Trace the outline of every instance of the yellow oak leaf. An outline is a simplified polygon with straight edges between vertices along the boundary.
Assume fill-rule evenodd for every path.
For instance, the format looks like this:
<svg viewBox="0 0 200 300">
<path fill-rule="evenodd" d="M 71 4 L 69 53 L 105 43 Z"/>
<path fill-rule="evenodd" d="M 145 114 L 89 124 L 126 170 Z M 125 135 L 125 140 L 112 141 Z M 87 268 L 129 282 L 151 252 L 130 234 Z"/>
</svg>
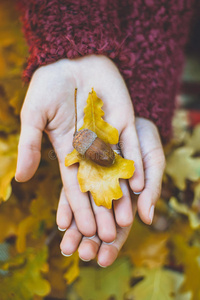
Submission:
<svg viewBox="0 0 200 300">
<path fill-rule="evenodd" d="M 176 299 L 189 300 L 192 298 L 190 293 L 179 294 L 179 290 L 184 279 L 184 276 L 180 273 L 167 270 L 160 268 L 151 269 L 137 268 L 133 269 L 133 275 L 135 280 L 139 279 L 137 284 L 133 286 L 129 292 L 126 295 L 125 299 L 144 300 L 159 300 L 163 299 L 168 300 Z"/>
<path fill-rule="evenodd" d="M 192 204 L 192 208 L 197 209 L 199 213 L 200 209 L 200 181 L 194 188 L 194 199 Z"/>
<path fill-rule="evenodd" d="M 43 248 L 38 251 L 34 251 L 30 248 L 22 255 L 18 255 L 6 262 L 2 267 L 3 270 L 7 271 L 4 276 L 0 276 L 1 287 L 0 292 L 0 299 L 2 300 L 13 299 L 17 300 L 26 299 L 33 299 L 34 295 L 42 296 L 46 296 L 50 291 L 51 287 L 48 281 L 42 277 L 42 273 L 46 268 L 47 262 L 46 264 L 48 253 L 47 249 L 44 245 Z"/>
<path fill-rule="evenodd" d="M 78 251 L 76 251 L 73 255 L 73 256 L 68 259 L 64 258 L 65 262 L 63 264 L 67 270 L 64 275 L 65 280 L 66 278 L 67 284 L 70 284 L 76 280 L 80 273 L 79 262 L 79 258 Z"/>
<path fill-rule="evenodd" d="M 25 96 L 25 89 L 21 88 L 20 90 L 14 90 L 12 95 L 10 95 L 9 100 L 10 98 L 9 102 L 10 106 L 14 109 L 14 113 L 17 115 L 19 115 L 21 110 L 22 104 L 24 100 Z"/>
<path fill-rule="evenodd" d="M 1 86 L 1 82 L 0 85 L 0 108 L 1 106 L 0 113 L 0 131 L 4 132 L 5 133 L 9 133 L 16 132 L 16 128 L 17 130 L 19 128 L 18 121 L 16 117 L 12 112 L 11 106 L 9 105 L 8 100 L 8 96 L 5 91 L 5 86 Z"/>
<path fill-rule="evenodd" d="M 177 234 L 173 234 L 172 236 L 173 250 L 173 254 L 176 260 L 176 263 L 179 264 L 184 267 L 184 269 L 185 279 L 183 283 L 182 290 L 183 292 L 188 291 L 192 292 L 192 295 L 191 300 L 195 300 L 200 299 L 200 290 L 199 286 L 200 270 L 199 260 L 200 254 L 200 250 L 199 246 L 194 246 L 189 244 L 191 243 L 187 241 L 184 235 Z"/>
<path fill-rule="evenodd" d="M 16 167 L 17 157 L 17 152 L 18 136 L 16 135 L 11 135 L 7 138 L 1 138 L 0 141 L 0 163 L 1 167 L 0 172 L 0 200 L 4 200 L 5 201 L 10 197 L 11 193 L 11 181 L 14 176 Z"/>
<path fill-rule="evenodd" d="M 200 221 L 199 212 L 192 208 L 189 208 L 186 204 L 180 203 L 179 203 L 175 197 L 171 197 L 170 201 L 169 202 L 170 206 L 177 212 L 184 215 L 188 216 L 189 222 L 190 222 L 190 226 L 194 229 L 196 229 L 200 227 Z"/>
<path fill-rule="evenodd" d="M 179 144 L 183 143 L 187 141 L 189 137 L 189 133 L 187 129 L 189 126 L 188 112 L 185 110 L 180 110 L 180 109 L 176 111 L 172 122 L 173 130 L 173 139 L 172 139 L 174 144 Z"/>
<path fill-rule="evenodd" d="M 128 255 L 131 259 L 132 263 L 137 267 L 141 267 L 156 268 L 161 267 L 166 264 L 169 251 L 167 245 L 169 238 L 169 234 L 165 232 L 165 233 L 153 231 L 149 228 L 136 219 L 135 219 L 133 227 L 129 235 L 129 237 L 124 246 L 122 252 L 122 254 Z M 133 246 L 133 241 L 135 242 Z M 137 245 L 136 248 L 134 245 Z"/>
<path fill-rule="evenodd" d="M 5 78 L 9 79 L 14 76 L 18 76 L 21 77 L 21 74 L 27 53 L 27 46 L 24 40 L 23 35 L 21 30 L 21 26 L 18 13 L 16 13 L 15 6 L 12 5 L 11 1 L 2 0 L 0 4 L 0 42 L 1 40 L 0 46 L 0 80 Z M 2 53 L 2 60 L 1 58 Z M 12 90 L 12 85 L 11 88 Z"/>
<path fill-rule="evenodd" d="M 194 151 L 192 148 L 186 147 L 181 147 L 177 149 L 176 149 L 168 156 L 167 160 L 166 173 L 173 179 L 174 183 L 180 190 L 184 190 L 185 188 L 185 183 L 186 179 L 188 179 L 195 182 L 196 181 L 200 178 L 200 158 L 193 157 Z"/>
<path fill-rule="evenodd" d="M 23 219 L 25 215 L 24 211 L 22 210 L 21 203 L 16 197 L 13 193 L 10 198 L 8 202 L 3 202 L 0 207 L 0 226 L 1 230 L 0 231 L 0 243 L 2 243 L 7 239 L 16 235 L 17 235 L 18 228 L 19 224 Z M 12 218 L 11 216 L 12 213 Z"/>
<path fill-rule="evenodd" d="M 0 48 L 0 67 L 1 65 L 0 72 L 0 78 L 5 74 L 6 70 L 6 65 L 4 57 L 2 54 L 2 50 Z"/>
<path fill-rule="evenodd" d="M 96 133 L 98 137 L 104 141 L 105 143 L 112 144 L 117 144 L 119 139 L 119 137 L 118 130 L 103 120 L 102 117 L 104 116 L 104 112 L 101 108 L 103 105 L 103 101 L 99 98 L 98 98 L 96 93 L 93 89 L 92 91 L 89 95 L 87 100 L 87 104 L 84 109 L 84 115 L 85 113 L 84 119 L 84 123 L 81 129 L 82 129 L 86 128 L 91 130 Z"/>
<path fill-rule="evenodd" d="M 19 129 L 19 122 L 14 113 L 19 113 L 19 107 L 21 106 L 23 99 L 23 93 L 25 96 L 25 88 L 22 89 L 22 84 L 21 80 L 22 72 L 24 68 L 24 64 L 28 53 L 26 44 L 22 33 L 20 19 L 19 21 L 19 16 L 16 12 L 16 5 L 12 0 L 8 1 L 2 0 L 0 3 L 0 72 L 0 131 L 7 133 L 14 132 Z M 14 107 L 15 111 L 11 108 Z"/>
<path fill-rule="evenodd" d="M 112 200 L 116 200 L 121 198 L 123 194 L 119 182 L 120 178 L 126 179 L 131 178 L 134 172 L 134 162 L 123 158 L 119 155 L 115 153 L 115 160 L 114 164 L 108 167 L 100 166 L 82 156 L 74 149 L 71 153 L 66 156 L 65 160 L 65 164 L 67 167 L 75 163 L 79 163 L 78 175 L 77 175 L 80 188 L 82 192 L 86 192 L 90 191 L 95 202 L 98 206 L 102 205 L 110 209 L 112 206 Z M 80 129 L 86 128 L 95 132 L 100 139 L 109 144 L 117 144 L 119 139 L 118 131 L 112 126 L 105 122 L 101 117 L 105 114 L 101 108 L 103 105 L 103 101 L 97 97 L 96 93 L 93 89 L 88 97 L 86 106 L 84 109 L 85 114 L 83 127 Z"/>
<path fill-rule="evenodd" d="M 199 152 L 200 150 L 200 125 L 197 125 L 194 129 L 193 133 L 188 138 L 186 142 L 187 147 L 188 147 L 192 148 L 195 152 Z"/>
<path fill-rule="evenodd" d="M 58 191 L 58 184 L 57 180 L 51 178 L 52 177 L 48 177 L 43 180 L 41 180 L 37 187 L 37 191 L 35 193 L 35 197 L 32 201 L 30 205 L 30 215 L 26 216 L 20 223 L 18 228 L 16 245 L 18 252 L 24 252 L 27 245 L 27 241 L 28 237 L 33 239 L 34 241 L 39 239 L 45 229 L 50 229 L 53 225 L 54 227 L 55 217 L 53 212 L 56 210 L 56 204 L 57 204 L 55 200 L 58 194 L 57 189 Z"/>
</svg>

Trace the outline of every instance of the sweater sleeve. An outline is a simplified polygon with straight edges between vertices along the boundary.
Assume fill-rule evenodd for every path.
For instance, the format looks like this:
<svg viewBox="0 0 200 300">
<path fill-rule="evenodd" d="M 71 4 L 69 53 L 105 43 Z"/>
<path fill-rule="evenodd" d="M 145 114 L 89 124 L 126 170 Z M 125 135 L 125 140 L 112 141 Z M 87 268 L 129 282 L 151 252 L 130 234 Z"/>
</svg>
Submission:
<svg viewBox="0 0 200 300">
<path fill-rule="evenodd" d="M 178 92 L 180 77 L 184 61 L 184 47 L 187 41 L 191 21 L 196 4 L 196 0 L 181 0 L 177 1 L 169 0 L 123 0 L 81 0 L 18 0 L 21 13 L 24 34 L 29 46 L 29 56 L 24 74 L 25 81 L 29 81 L 34 71 L 40 66 L 48 64 L 63 58 L 71 59 L 90 54 L 98 54 L 105 55 L 114 61 L 123 76 L 132 99 L 136 115 L 152 120 L 157 126 L 164 142 L 168 140 L 171 134 L 171 124 L 175 103 L 175 97 Z"/>
</svg>

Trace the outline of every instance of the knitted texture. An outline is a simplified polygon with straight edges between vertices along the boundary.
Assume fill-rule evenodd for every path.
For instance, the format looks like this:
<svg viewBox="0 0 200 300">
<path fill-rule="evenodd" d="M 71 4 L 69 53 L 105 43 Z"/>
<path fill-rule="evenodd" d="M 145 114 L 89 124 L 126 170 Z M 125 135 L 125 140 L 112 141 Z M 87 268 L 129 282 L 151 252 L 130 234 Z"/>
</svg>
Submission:
<svg viewBox="0 0 200 300">
<path fill-rule="evenodd" d="M 30 54 L 24 74 L 24 80 L 29 81 L 34 71 L 40 66 L 54 62 L 62 58 L 67 58 L 71 59 L 90 54 L 98 54 L 105 55 L 114 61 L 125 80 L 132 99 L 136 115 L 152 120 L 158 127 L 164 142 L 169 138 L 171 131 L 171 122 L 175 105 L 175 97 L 178 91 L 180 76 L 184 60 L 183 50 L 186 43 L 190 27 L 190 23 L 196 4 L 196 0 L 181 0 L 177 1 L 171 0 L 87 0 L 19 0 L 19 4 L 22 14 L 23 30 L 29 46 Z"/>
</svg>

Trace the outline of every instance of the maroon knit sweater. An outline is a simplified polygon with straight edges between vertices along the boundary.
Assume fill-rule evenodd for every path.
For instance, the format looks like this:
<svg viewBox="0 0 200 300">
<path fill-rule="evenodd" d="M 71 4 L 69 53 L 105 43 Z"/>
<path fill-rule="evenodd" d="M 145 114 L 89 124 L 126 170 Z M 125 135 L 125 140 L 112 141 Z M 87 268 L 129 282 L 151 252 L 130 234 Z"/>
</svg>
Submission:
<svg viewBox="0 0 200 300">
<path fill-rule="evenodd" d="M 62 58 L 67 58 L 71 59 L 90 54 L 98 54 L 105 55 L 113 60 L 118 67 L 127 85 L 133 102 L 136 115 L 150 119 L 157 125 L 164 141 L 169 138 L 171 131 L 171 121 L 175 104 L 175 96 L 178 91 L 179 81 L 184 59 L 183 50 L 188 38 L 191 20 L 197 5 L 197 0 L 75 0 L 18 0 L 22 14 L 23 30 L 29 46 L 30 55 L 24 74 L 25 81 L 29 81 L 34 71 L 40 66 L 51 63 Z"/>
</svg>

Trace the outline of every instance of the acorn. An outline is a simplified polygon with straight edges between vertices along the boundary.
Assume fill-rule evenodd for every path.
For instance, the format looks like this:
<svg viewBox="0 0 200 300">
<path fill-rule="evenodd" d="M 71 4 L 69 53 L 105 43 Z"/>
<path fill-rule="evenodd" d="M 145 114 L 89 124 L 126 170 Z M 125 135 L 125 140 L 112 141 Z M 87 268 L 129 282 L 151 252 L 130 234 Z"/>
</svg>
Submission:
<svg viewBox="0 0 200 300">
<path fill-rule="evenodd" d="M 97 164 L 103 166 L 110 166 L 114 163 L 115 159 L 115 155 L 114 152 L 110 146 L 110 145 L 106 144 L 104 141 L 97 137 L 96 133 L 91 130 L 87 129 L 83 129 L 79 131 L 77 131 L 77 103 L 76 99 L 77 91 L 77 87 L 75 90 L 75 95 L 74 99 L 75 105 L 75 131 L 73 141 L 73 146 L 79 153 L 92 161 Z"/>
<path fill-rule="evenodd" d="M 103 166 L 110 166 L 114 163 L 115 159 L 115 155 L 114 152 L 111 147 L 99 138 L 97 137 L 96 133 L 88 129 L 83 129 L 75 133 L 73 141 L 73 147 L 82 155 L 91 160 L 97 164 Z"/>
</svg>

